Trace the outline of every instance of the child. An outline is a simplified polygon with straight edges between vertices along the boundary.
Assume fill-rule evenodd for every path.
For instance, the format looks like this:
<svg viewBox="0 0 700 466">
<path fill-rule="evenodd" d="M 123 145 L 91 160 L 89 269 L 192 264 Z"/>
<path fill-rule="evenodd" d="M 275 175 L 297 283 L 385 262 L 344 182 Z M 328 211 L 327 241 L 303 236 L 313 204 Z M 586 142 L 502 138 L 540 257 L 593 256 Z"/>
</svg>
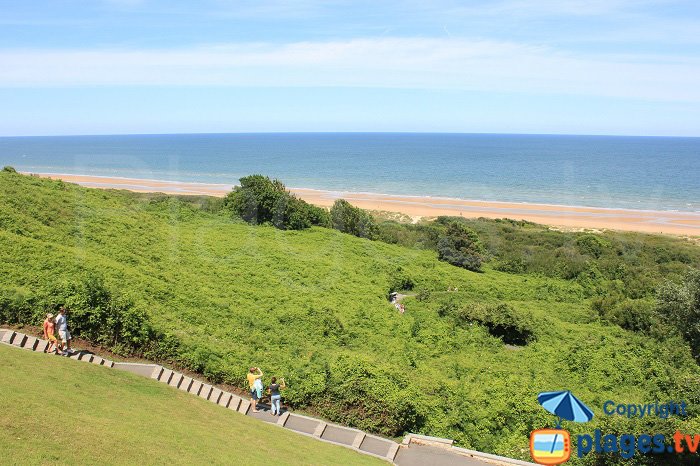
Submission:
<svg viewBox="0 0 700 466">
<path fill-rule="evenodd" d="M 268 392 L 271 396 L 271 415 L 281 415 L 281 408 L 280 403 L 281 399 L 281 395 L 280 391 L 286 388 L 285 382 L 283 378 L 280 380 L 281 384 L 277 384 L 276 377 L 272 377 L 270 386 L 268 388 Z"/>
<path fill-rule="evenodd" d="M 262 397 L 264 387 L 262 382 L 262 378 L 259 378 L 255 380 L 254 384 L 254 388 L 256 391 L 257 396 L 259 400 L 263 398 Z"/>
<path fill-rule="evenodd" d="M 49 341 L 49 346 L 46 353 L 55 353 L 60 355 L 63 353 L 58 350 L 57 345 L 57 340 L 55 334 L 55 327 L 54 314 L 48 313 L 45 320 L 43 324 L 43 332 L 44 338 Z"/>
</svg>

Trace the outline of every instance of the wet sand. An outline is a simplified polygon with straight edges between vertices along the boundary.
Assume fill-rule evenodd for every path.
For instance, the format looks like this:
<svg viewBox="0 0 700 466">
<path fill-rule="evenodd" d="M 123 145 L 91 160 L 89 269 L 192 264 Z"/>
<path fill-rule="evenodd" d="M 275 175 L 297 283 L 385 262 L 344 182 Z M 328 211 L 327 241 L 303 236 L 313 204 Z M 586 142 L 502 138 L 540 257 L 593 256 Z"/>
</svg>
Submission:
<svg viewBox="0 0 700 466">
<path fill-rule="evenodd" d="M 482 201 L 411 196 L 397 196 L 378 194 L 328 191 L 290 187 L 291 192 L 310 203 L 321 206 L 331 206 L 336 199 L 342 198 L 356 206 L 366 209 L 401 213 L 409 216 L 416 221 L 443 215 L 460 216 L 467 218 L 481 217 L 526 220 L 559 228 L 601 230 L 606 229 L 691 236 L 700 236 L 700 213 L 689 212 L 616 209 L 504 202 Z M 165 181 L 78 175 L 41 173 L 36 175 L 58 179 L 90 187 L 108 189 L 124 189 L 139 192 L 160 192 L 169 194 L 223 196 L 232 189 L 232 185 Z"/>
</svg>

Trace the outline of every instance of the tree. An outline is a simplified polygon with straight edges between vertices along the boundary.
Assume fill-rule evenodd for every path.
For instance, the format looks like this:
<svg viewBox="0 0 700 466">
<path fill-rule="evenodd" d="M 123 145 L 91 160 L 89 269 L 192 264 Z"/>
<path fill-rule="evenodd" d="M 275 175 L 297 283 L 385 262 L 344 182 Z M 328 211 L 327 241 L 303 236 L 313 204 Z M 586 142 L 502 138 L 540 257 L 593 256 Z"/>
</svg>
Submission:
<svg viewBox="0 0 700 466">
<path fill-rule="evenodd" d="M 675 327 L 689 344 L 695 358 L 700 360 L 700 270 L 690 270 L 679 284 L 668 282 L 661 286 L 657 293 L 657 308 L 660 314 L 667 319 L 669 323 Z"/>
<path fill-rule="evenodd" d="M 240 178 L 240 186 L 236 186 L 233 191 L 227 195 L 224 202 L 235 213 L 248 223 L 255 224 L 260 224 L 268 222 L 272 222 L 275 212 L 279 207 L 280 201 L 285 191 L 284 186 L 279 180 L 271 180 L 270 178 L 260 175 L 253 175 Z"/>
<path fill-rule="evenodd" d="M 330 211 L 331 223 L 333 228 L 346 233 L 359 237 L 373 240 L 377 238 L 378 234 L 378 228 L 374 219 L 367 211 L 353 206 L 343 199 L 337 199 Z"/>
<path fill-rule="evenodd" d="M 455 221 L 447 224 L 444 233 L 438 241 L 438 255 L 439 259 L 454 265 L 476 272 L 481 271 L 481 266 L 483 259 L 482 255 L 484 250 L 483 246 L 476 232 L 469 228 L 461 222 Z"/>
<path fill-rule="evenodd" d="M 288 192 L 281 181 L 261 175 L 251 175 L 240 179 L 240 186 L 236 186 L 225 198 L 224 205 L 247 222 L 253 224 L 270 224 L 280 229 L 302 230 L 313 225 L 328 226 L 330 222 L 328 213 L 323 209 L 309 204 Z"/>
</svg>

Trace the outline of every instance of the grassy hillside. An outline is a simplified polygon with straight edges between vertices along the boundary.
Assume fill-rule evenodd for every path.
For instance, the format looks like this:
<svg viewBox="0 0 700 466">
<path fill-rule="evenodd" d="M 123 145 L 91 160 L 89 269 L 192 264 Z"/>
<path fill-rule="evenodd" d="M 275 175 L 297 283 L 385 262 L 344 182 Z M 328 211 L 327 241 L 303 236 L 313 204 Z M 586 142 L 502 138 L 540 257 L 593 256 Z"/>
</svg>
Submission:
<svg viewBox="0 0 700 466">
<path fill-rule="evenodd" d="M 685 342 L 672 334 L 655 337 L 625 330 L 600 318 L 586 282 L 538 273 L 505 273 L 486 265 L 484 273 L 474 273 L 437 261 L 435 252 L 361 239 L 320 227 L 297 232 L 250 226 L 222 212 L 213 213 L 177 198 L 85 189 L 69 184 L 0 172 L 0 319 L 38 323 L 46 309 L 64 303 L 74 308 L 73 325 L 88 332 L 99 323 L 123 333 L 131 321 L 152 323 L 153 331 L 147 335 L 127 334 L 125 341 L 157 340 L 147 347 L 153 357 L 167 358 L 216 380 L 243 386 L 246 367 L 260 365 L 267 374 L 285 377 L 290 387 L 286 395 L 291 403 L 339 422 L 389 435 L 411 431 L 457 439 L 463 446 L 523 458 L 527 457 L 527 436 L 531 429 L 552 426 L 555 420 L 536 404 L 537 392 L 569 388 L 598 412 L 607 399 L 638 403 L 670 399 L 700 400 L 700 372 Z M 597 417 L 591 426 L 567 425 L 574 432 L 600 427 L 612 432 L 637 431 L 649 426 L 619 418 Z M 398 283 L 412 282 L 415 296 L 405 299 L 406 313 L 402 316 L 386 300 L 387 291 Z M 116 323 L 82 310 L 92 307 L 103 307 L 107 314 L 128 308 L 125 318 Z M 513 332 L 527 334 L 527 344 L 516 348 L 504 344 L 502 337 Z M 673 429 L 674 420 L 653 429 Z"/>
<path fill-rule="evenodd" d="M 248 463 L 364 465 L 385 463 L 361 454 L 313 440 L 281 429 L 272 428 L 255 420 L 216 406 L 201 399 L 132 374 L 55 357 L 15 349 L 0 345 L 0 366 L 4 372 L 0 382 L 0 455 L 4 464 L 229 464 L 235 458 L 245 458 Z"/>
</svg>

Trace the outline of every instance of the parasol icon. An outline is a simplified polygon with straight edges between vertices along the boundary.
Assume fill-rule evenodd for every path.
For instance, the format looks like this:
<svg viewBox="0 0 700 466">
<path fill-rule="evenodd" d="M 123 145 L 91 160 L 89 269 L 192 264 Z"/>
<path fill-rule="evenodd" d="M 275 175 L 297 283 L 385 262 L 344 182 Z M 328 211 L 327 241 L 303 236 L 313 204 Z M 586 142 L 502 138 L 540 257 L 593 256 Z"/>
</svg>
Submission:
<svg viewBox="0 0 700 466">
<path fill-rule="evenodd" d="M 591 420 L 594 415 L 591 409 L 589 408 L 569 391 L 545 392 L 538 394 L 538 402 L 542 407 L 559 418 L 557 429 L 561 424 L 561 419 L 564 419 L 575 422 L 587 422 Z"/>
</svg>

